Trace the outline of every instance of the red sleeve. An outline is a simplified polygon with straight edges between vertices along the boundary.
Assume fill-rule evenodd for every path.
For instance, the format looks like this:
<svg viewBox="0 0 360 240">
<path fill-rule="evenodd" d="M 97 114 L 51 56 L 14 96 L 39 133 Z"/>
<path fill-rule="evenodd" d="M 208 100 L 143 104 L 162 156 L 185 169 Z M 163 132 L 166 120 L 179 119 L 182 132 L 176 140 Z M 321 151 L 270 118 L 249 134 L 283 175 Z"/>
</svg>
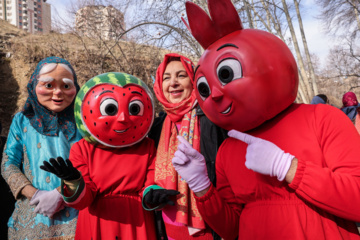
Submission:
<svg viewBox="0 0 360 240">
<path fill-rule="evenodd" d="M 145 188 L 147 187 L 155 184 L 155 178 L 154 174 L 156 154 L 156 150 L 154 145 L 154 141 L 150 139 L 149 140 L 149 149 L 148 164 L 145 181 L 144 185 L 141 191 L 141 198 Z"/>
<path fill-rule="evenodd" d="M 360 222 L 360 137 L 349 118 L 339 110 L 329 106 L 325 107 L 321 106 L 316 108 L 315 113 L 315 122 L 318 141 L 323 153 L 323 166 L 316 165 L 309 159 L 298 159 L 298 168 L 295 177 L 289 186 L 294 189 L 299 196 L 314 205 L 336 216 L 358 222 Z"/>
<path fill-rule="evenodd" d="M 73 145 L 70 151 L 70 155 L 69 159 L 72 163 L 74 167 L 78 169 L 81 172 L 85 185 L 84 187 L 78 189 L 77 191 L 82 191 L 75 194 L 76 198 L 73 198 L 69 201 L 67 201 L 68 205 L 79 210 L 83 209 L 91 205 L 96 195 L 97 190 L 97 186 L 91 180 L 89 174 L 88 161 L 89 155 L 91 152 L 87 143 L 84 139 L 83 139 Z"/>
<path fill-rule="evenodd" d="M 195 197 L 197 201 L 197 206 L 202 216 L 207 224 L 218 234 L 225 239 L 234 239 L 238 236 L 239 230 L 239 217 L 242 209 L 242 205 L 236 202 L 235 196 L 231 188 L 224 170 L 223 162 L 222 158 L 224 152 L 222 151 L 225 141 L 220 148 L 217 155 L 216 164 L 216 171 L 217 185 L 216 190 L 212 183 L 210 189 L 203 197 Z"/>
</svg>

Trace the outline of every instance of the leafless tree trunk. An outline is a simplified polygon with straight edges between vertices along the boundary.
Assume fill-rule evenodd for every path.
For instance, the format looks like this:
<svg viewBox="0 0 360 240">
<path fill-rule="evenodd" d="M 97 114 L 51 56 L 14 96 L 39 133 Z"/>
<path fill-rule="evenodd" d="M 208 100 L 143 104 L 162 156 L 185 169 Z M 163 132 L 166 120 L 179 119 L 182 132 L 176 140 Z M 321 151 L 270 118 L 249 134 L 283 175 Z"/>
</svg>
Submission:
<svg viewBox="0 0 360 240">
<path fill-rule="evenodd" d="M 307 61 L 309 71 L 312 82 L 313 92 L 314 90 L 314 95 L 316 95 L 318 94 L 318 90 L 316 81 L 316 77 L 314 71 L 313 65 L 311 59 L 305 34 L 299 7 L 299 2 L 296 0 L 294 0 L 295 6 L 296 11 L 299 25 L 301 35 L 305 53 Z"/>
<path fill-rule="evenodd" d="M 288 23 L 289 28 L 292 38 L 293 44 L 295 51 L 301 77 L 300 81 L 304 81 L 303 82 L 306 88 L 306 92 L 304 92 L 305 98 L 303 99 L 305 103 L 309 103 L 312 97 L 313 95 L 314 97 L 314 92 L 311 86 L 306 73 L 305 68 L 301 54 L 297 39 L 295 32 L 290 15 L 287 4 L 285 0 L 282 0 L 283 9 Z"/>
</svg>

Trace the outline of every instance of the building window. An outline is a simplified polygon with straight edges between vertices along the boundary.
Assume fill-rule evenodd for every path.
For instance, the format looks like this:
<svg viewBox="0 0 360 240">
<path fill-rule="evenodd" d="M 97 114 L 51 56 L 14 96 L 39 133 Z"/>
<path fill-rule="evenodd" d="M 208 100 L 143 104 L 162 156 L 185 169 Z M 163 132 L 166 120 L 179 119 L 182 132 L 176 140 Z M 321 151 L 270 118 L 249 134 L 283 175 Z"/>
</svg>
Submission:
<svg viewBox="0 0 360 240">
<path fill-rule="evenodd" d="M 22 12 L 22 10 L 19 10 L 19 14 L 23 13 Z M 24 12 L 25 14 L 25 11 Z"/>
<path fill-rule="evenodd" d="M 37 11 L 37 8 L 34 8 L 34 11 Z"/>
<path fill-rule="evenodd" d="M 22 22 L 19 22 L 19 25 L 22 26 Z"/>
<path fill-rule="evenodd" d="M 34 17 L 37 17 L 37 14 L 35 12 Z"/>
<path fill-rule="evenodd" d="M 19 16 L 19 20 L 22 20 L 22 16 Z"/>
</svg>

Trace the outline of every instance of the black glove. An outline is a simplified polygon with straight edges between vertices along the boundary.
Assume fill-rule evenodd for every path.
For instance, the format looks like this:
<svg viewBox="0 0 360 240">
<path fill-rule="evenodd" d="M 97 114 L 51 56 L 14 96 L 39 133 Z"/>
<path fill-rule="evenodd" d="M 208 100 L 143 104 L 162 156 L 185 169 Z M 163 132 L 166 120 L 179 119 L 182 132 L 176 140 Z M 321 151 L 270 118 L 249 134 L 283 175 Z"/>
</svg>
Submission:
<svg viewBox="0 0 360 240">
<path fill-rule="evenodd" d="M 175 196 L 181 192 L 175 191 L 177 190 L 158 189 L 150 189 L 148 193 L 144 196 L 144 201 L 147 205 L 154 206 L 158 206 L 164 204 L 175 205 L 175 203 L 171 200 L 168 197 Z"/>
<path fill-rule="evenodd" d="M 43 165 L 40 166 L 41 169 L 54 174 L 61 179 L 69 181 L 79 179 L 81 176 L 80 172 L 75 168 L 73 166 L 70 160 L 66 158 L 66 162 L 64 161 L 62 157 L 57 157 L 57 160 L 53 159 L 55 158 L 51 158 L 50 157 L 49 162 L 45 161 L 43 161 Z"/>
</svg>

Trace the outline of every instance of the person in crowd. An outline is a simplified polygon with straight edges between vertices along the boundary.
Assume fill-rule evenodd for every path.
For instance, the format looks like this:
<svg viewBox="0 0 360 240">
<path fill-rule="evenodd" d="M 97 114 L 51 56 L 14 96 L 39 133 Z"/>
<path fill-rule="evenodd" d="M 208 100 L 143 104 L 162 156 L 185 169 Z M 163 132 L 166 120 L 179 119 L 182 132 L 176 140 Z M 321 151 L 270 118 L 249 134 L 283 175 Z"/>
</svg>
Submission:
<svg viewBox="0 0 360 240">
<path fill-rule="evenodd" d="M 152 240 L 156 238 L 153 217 L 153 213 L 143 209 L 141 201 L 143 192 L 146 187 L 154 184 L 154 169 L 155 151 L 154 142 L 146 136 L 153 122 L 154 114 L 154 106 L 150 91 L 144 82 L 134 76 L 123 73 L 110 72 L 96 76 L 85 83 L 80 90 L 76 98 L 75 113 L 77 126 L 84 138 L 72 146 L 69 159 L 58 158 L 45 161 L 41 168 L 46 171 L 53 173 L 62 179 L 62 194 L 66 203 L 70 206 L 79 210 L 75 239 L 134 239 Z"/>
<path fill-rule="evenodd" d="M 298 81 L 298 72 L 296 62 L 291 52 L 283 41 L 271 34 L 260 30 L 250 29 L 243 29 L 238 13 L 230 0 L 208 0 L 209 15 L 194 3 L 186 2 L 186 9 L 191 32 L 205 50 L 199 61 L 195 75 L 195 92 L 200 105 L 206 115 L 217 125 L 229 130 L 229 137 L 222 144 L 217 155 L 216 164 L 217 185 L 214 187 L 207 176 L 204 157 L 195 149 L 182 136 L 178 136 L 180 143 L 173 159 L 173 165 L 178 173 L 196 194 L 196 204 L 203 219 L 224 239 L 233 239 L 237 236 L 241 239 L 360 239 L 355 222 L 360 221 L 360 136 L 345 115 L 334 107 L 324 104 L 299 104 L 293 103 L 297 95 Z"/>
<path fill-rule="evenodd" d="M 61 180 L 52 174 L 39 170 L 42 160 L 57 156 L 68 158 L 71 145 L 81 139 L 81 135 L 77 130 L 74 117 L 74 99 L 79 88 L 74 70 L 68 61 L 58 57 L 47 57 L 39 62 L 27 85 L 28 97 L 22 111 L 16 114 L 13 119 L 10 127 L 6 145 L 3 154 L 1 173 L 11 190 L 16 200 L 15 208 L 8 222 L 8 239 L 70 239 L 74 237 L 78 211 L 65 205 L 59 190 Z"/>
<path fill-rule="evenodd" d="M 327 96 L 324 94 L 319 94 L 315 96 L 314 95 L 313 99 L 312 99 L 310 104 L 329 104 L 329 100 Z"/>
<path fill-rule="evenodd" d="M 359 104 L 356 96 L 355 93 L 351 92 L 346 92 L 343 96 L 342 101 L 343 105 L 341 108 L 342 111 L 351 119 L 354 124 L 355 122 L 355 120 L 358 113 L 359 107 L 360 109 L 360 104 Z"/>
<path fill-rule="evenodd" d="M 174 53 L 169 53 L 164 56 L 164 60 L 159 66 L 156 73 L 156 80 L 154 86 L 154 91 L 157 98 L 165 110 L 165 114 L 160 114 L 159 119 L 150 132 L 150 136 L 152 136 L 158 144 L 157 149 L 157 156 L 155 166 L 155 181 L 159 189 L 147 188 L 149 194 L 144 197 L 144 207 L 147 209 L 153 209 L 158 207 L 162 207 L 162 213 L 168 239 L 219 239 L 217 234 L 212 231 L 203 220 L 196 207 L 193 193 L 185 182 L 180 180 L 180 176 L 176 172 L 171 163 L 175 151 L 178 144 L 176 136 L 180 135 L 186 138 L 194 148 L 203 153 L 206 157 L 207 170 L 211 180 L 215 184 L 216 180 L 215 171 L 215 158 L 218 147 L 226 137 L 226 131 L 219 128 L 207 119 L 196 103 L 193 81 L 194 69 L 193 63 L 187 58 L 181 55 Z M 171 196 L 167 196 L 167 190 L 175 190 L 179 192 L 176 201 Z M 172 203 L 164 206 L 169 201 Z"/>
</svg>

